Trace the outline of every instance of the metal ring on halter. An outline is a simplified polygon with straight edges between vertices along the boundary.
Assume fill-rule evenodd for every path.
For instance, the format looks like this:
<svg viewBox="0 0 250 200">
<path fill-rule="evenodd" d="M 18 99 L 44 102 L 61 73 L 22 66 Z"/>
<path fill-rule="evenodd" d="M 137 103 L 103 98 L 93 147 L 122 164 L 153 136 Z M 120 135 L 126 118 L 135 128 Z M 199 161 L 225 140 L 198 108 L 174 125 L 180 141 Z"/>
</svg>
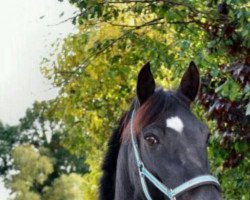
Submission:
<svg viewBox="0 0 250 200">
<path fill-rule="evenodd" d="M 176 200 L 176 197 L 174 196 L 169 200 Z M 172 188 L 171 190 L 170 188 L 171 194 L 173 192 Z"/>
</svg>

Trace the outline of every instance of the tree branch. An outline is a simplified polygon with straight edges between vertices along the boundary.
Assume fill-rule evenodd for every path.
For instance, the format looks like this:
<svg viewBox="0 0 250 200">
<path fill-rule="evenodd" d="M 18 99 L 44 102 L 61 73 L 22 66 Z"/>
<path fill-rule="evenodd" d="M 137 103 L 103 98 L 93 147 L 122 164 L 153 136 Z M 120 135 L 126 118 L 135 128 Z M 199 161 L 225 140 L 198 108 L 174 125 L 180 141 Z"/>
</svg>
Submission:
<svg viewBox="0 0 250 200">
<path fill-rule="evenodd" d="M 187 3 L 182 2 L 178 2 L 169 0 L 133 0 L 129 1 L 122 1 L 118 2 L 120 1 L 106 2 L 102 2 L 99 4 L 121 4 L 138 3 L 157 3 L 161 2 L 173 5 L 174 6 L 183 6 L 188 8 L 193 12 L 197 14 L 199 13 L 206 14 L 208 13 L 201 11 L 200 11 L 195 8 L 191 6 Z"/>
<path fill-rule="evenodd" d="M 92 60 L 96 58 L 102 53 L 106 50 L 111 47 L 115 44 L 120 40 L 125 37 L 130 33 L 134 31 L 143 27 L 148 26 L 157 21 L 161 20 L 163 18 L 158 18 L 154 19 L 145 23 L 134 27 L 129 30 L 128 30 L 123 34 L 104 47 L 102 48 L 98 51 L 94 53 L 93 53 L 83 61 L 83 63 L 77 67 L 76 68 L 75 70 L 71 71 L 67 71 L 68 75 L 69 74 L 66 80 L 62 82 L 62 84 L 68 81 L 72 76 L 74 74 L 81 69 L 89 65 Z"/>
<path fill-rule="evenodd" d="M 161 22 L 153 23 L 145 25 L 141 25 L 138 27 L 148 26 L 162 24 L 185 24 L 196 23 L 199 21 L 195 20 L 192 20 L 188 21 L 175 21 L 165 22 Z M 123 27 L 127 28 L 125 27 L 130 28 L 135 28 L 139 26 L 134 25 L 118 24 L 106 22 L 107 23 L 113 26 Z"/>
<path fill-rule="evenodd" d="M 78 14 L 72 17 L 70 17 L 55 24 L 50 24 L 46 26 L 52 27 L 50 26 L 57 26 L 61 24 L 65 23 L 78 17 L 83 14 L 81 13 Z"/>
<path fill-rule="evenodd" d="M 152 0 L 133 0 L 129 1 L 125 1 L 117 2 L 119 1 L 107 2 L 102 2 L 98 4 L 121 4 L 138 3 L 148 3 L 146 4 L 152 3 L 156 3 L 163 2 L 170 5 L 175 6 L 182 6 L 186 7 L 191 11 L 194 13 L 199 14 L 207 14 L 209 13 L 200 11 L 186 3 L 182 2 L 178 2 L 169 0 L 156 0 L 158 1 Z M 47 25 L 50 26 L 56 26 L 64 23 L 77 18 L 78 17 L 79 17 L 88 11 L 86 10 L 72 17 L 70 17 L 55 24 Z M 134 27 L 132 26 L 126 26 L 129 27 Z M 119 24 L 118 26 L 120 26 Z"/>
</svg>

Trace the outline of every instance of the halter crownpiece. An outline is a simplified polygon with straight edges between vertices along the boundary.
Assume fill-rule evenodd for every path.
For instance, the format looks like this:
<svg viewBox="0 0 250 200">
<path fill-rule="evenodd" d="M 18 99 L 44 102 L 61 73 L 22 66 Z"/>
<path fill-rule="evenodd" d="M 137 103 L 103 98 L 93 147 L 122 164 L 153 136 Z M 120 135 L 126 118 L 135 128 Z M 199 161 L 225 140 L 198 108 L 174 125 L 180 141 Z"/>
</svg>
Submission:
<svg viewBox="0 0 250 200">
<path fill-rule="evenodd" d="M 204 185 L 213 185 L 217 187 L 220 191 L 220 185 L 217 179 L 214 177 L 210 175 L 202 175 L 194 178 L 186 182 L 185 182 L 173 189 L 171 189 L 167 187 L 156 178 L 152 173 L 147 170 L 142 161 L 139 154 L 138 145 L 134 137 L 133 130 L 133 126 L 134 116 L 135 110 L 133 110 L 131 119 L 130 128 L 131 137 L 133 149 L 134 149 L 134 153 L 141 183 L 144 194 L 147 200 L 152 200 L 152 199 L 149 193 L 145 179 L 145 177 L 156 187 L 163 193 L 171 200 L 176 200 L 176 198 L 185 192 L 197 187 Z"/>
</svg>

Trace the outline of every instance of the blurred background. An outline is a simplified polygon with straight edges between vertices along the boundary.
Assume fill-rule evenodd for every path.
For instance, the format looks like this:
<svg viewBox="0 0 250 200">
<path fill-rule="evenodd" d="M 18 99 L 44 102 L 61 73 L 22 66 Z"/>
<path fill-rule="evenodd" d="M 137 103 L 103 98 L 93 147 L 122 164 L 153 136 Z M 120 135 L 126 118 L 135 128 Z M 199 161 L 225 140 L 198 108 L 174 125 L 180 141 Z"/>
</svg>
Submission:
<svg viewBox="0 0 250 200">
<path fill-rule="evenodd" d="M 202 78 L 201 90 L 197 101 L 192 108 L 198 118 L 207 123 L 211 132 L 208 149 L 212 173 L 219 178 L 225 199 L 232 200 L 238 199 L 250 200 L 250 153 L 250 4 L 247 0 L 207 0 L 173 1 L 169 0 L 153 1 L 60 0 L 0 1 L 0 22 L 2 26 L 0 36 L 0 200 L 14 199 L 21 200 L 97 200 L 98 181 L 101 174 L 100 166 L 110 135 L 122 113 L 127 109 L 135 95 L 136 76 L 143 64 L 150 61 L 157 83 L 165 89 L 174 89 L 178 85 L 180 78 L 191 59 L 199 66 Z"/>
</svg>

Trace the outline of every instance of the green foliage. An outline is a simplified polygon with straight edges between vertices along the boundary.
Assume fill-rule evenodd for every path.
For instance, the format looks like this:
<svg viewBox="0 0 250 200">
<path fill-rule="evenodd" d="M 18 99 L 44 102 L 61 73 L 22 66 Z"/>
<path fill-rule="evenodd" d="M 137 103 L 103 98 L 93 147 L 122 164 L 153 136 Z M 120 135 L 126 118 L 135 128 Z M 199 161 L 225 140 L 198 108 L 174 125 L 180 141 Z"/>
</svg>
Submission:
<svg viewBox="0 0 250 200">
<path fill-rule="evenodd" d="M 49 187 L 55 180 L 65 174 L 70 174 L 73 172 L 80 174 L 86 173 L 88 169 L 84 162 L 85 158 L 83 154 L 78 156 L 72 154 L 61 143 L 65 130 L 60 122 L 54 119 L 50 112 L 48 113 L 49 102 L 35 102 L 32 108 L 27 109 L 25 117 L 22 118 L 17 126 L 11 126 L 0 124 L 0 140 L 1 144 L 0 149 L 1 163 L 0 161 L 1 173 L 7 185 L 16 195 L 15 199 L 44 199 L 44 189 Z M 13 170 L 19 174 L 13 176 L 11 180 L 8 179 Z M 74 176 L 69 176 L 67 180 L 74 178 Z M 53 189 L 57 189 L 55 185 Z"/>
<path fill-rule="evenodd" d="M 249 171 L 250 159 L 248 155 L 239 165 L 234 169 L 225 169 L 225 171 L 223 171 L 223 174 L 224 178 L 222 179 L 222 183 L 225 195 L 225 199 L 230 200 L 238 199 L 245 200 L 250 199 L 249 189 L 247 188 L 250 188 L 250 178 Z M 241 188 L 240 190 L 234 189 L 231 188 Z"/>
<path fill-rule="evenodd" d="M 53 184 L 52 187 L 45 188 L 45 192 L 44 199 L 49 200 L 67 200 L 71 199 L 76 200 L 81 200 L 85 199 L 83 195 L 83 188 L 82 190 L 83 184 L 83 180 L 81 176 L 71 173 L 73 174 L 67 175 L 63 175 L 59 177 L 61 178 L 56 179 Z"/>
<path fill-rule="evenodd" d="M 53 171 L 53 165 L 51 160 L 47 157 L 40 154 L 37 149 L 31 146 L 19 146 L 12 150 L 12 156 L 14 164 L 14 168 L 18 174 L 13 175 L 11 179 L 8 184 L 9 184 L 16 196 L 15 199 L 19 200 L 23 200 L 28 198 L 34 200 L 41 199 L 36 191 L 32 191 L 32 187 L 36 185 L 40 185 L 44 183 L 50 173 L 51 174 Z"/>
<path fill-rule="evenodd" d="M 232 200 L 236 199 L 245 200 L 249 199 L 249 194 L 250 180 L 249 171 L 250 159 L 249 154 L 245 154 L 243 158 L 238 157 L 238 155 L 234 152 L 234 159 L 240 159 L 240 163 L 236 167 L 232 168 L 227 168 L 223 166 L 223 163 L 227 158 L 230 152 L 224 150 L 219 142 L 222 136 L 217 132 L 211 137 L 210 141 L 209 150 L 209 154 L 211 162 L 212 171 L 219 177 L 222 187 L 224 198 L 228 200 Z M 249 152 L 250 148 L 248 143 L 244 142 L 244 145 L 240 142 L 235 142 L 234 144 L 239 152 Z"/>
<path fill-rule="evenodd" d="M 3 175 L 5 174 L 10 165 L 9 163 L 10 159 L 9 154 L 12 148 L 12 147 L 18 139 L 18 135 L 16 134 L 17 130 L 17 127 L 15 126 L 11 126 L 5 125 L 0 121 L 0 160 L 0 174 Z"/>
<path fill-rule="evenodd" d="M 217 86 L 216 92 L 220 94 L 223 97 L 230 99 L 232 101 L 239 101 L 242 97 L 241 89 L 239 84 L 237 84 L 237 82 L 232 79 L 228 79 L 227 81 L 218 87 Z"/>
<path fill-rule="evenodd" d="M 35 149 L 30 146 L 18 146 L 13 150 L 12 155 L 14 162 L 15 170 L 16 170 L 21 173 L 14 175 L 13 179 L 16 179 L 20 181 L 24 181 L 27 185 L 31 187 L 32 185 L 31 183 L 43 184 L 47 177 L 53 170 L 53 166 L 51 160 L 44 156 L 40 155 L 39 154 L 36 149 Z"/>
<path fill-rule="evenodd" d="M 24 200 L 28 199 L 35 200 L 66 200 L 68 199 L 81 200 L 85 199 L 83 195 L 83 186 L 84 186 L 82 177 L 80 175 L 73 173 L 67 174 L 69 175 L 63 174 L 54 180 L 52 185 L 43 187 L 43 184 L 49 179 L 49 175 L 53 173 L 53 161 L 48 157 L 42 154 L 44 150 L 40 151 L 32 146 L 24 145 L 15 147 L 12 152 L 13 163 L 15 171 L 14 175 L 12 175 L 8 182 L 8 186 L 11 188 L 14 195 L 14 199 L 19 200 Z"/>
<path fill-rule="evenodd" d="M 222 2 L 214 1 L 202 1 L 198 0 L 190 1 L 133 1 L 129 2 L 121 1 L 104 1 L 70 0 L 70 2 L 79 8 L 79 13 L 73 18 L 73 22 L 80 26 L 78 33 L 68 36 L 63 42 L 62 48 L 56 60 L 52 58 L 45 58 L 42 69 L 44 73 L 60 91 L 58 96 L 50 105 L 50 109 L 56 119 L 62 123 L 68 131 L 64 135 L 62 142 L 74 155 L 86 155 L 86 163 L 89 167 L 89 173 L 84 176 L 84 194 L 87 199 L 97 199 L 98 179 L 100 175 L 100 163 L 109 137 L 123 111 L 127 109 L 134 95 L 136 75 L 139 69 L 145 62 L 150 61 L 158 83 L 168 89 L 176 86 L 185 67 L 190 60 L 194 60 L 198 64 L 203 77 L 208 77 L 213 86 L 219 99 L 226 99 L 237 102 L 245 102 L 249 91 L 245 88 L 227 72 L 221 67 L 237 61 L 247 62 L 247 52 L 250 47 L 249 28 L 249 3 L 243 0 Z M 232 138 L 232 147 L 228 153 L 222 143 L 225 139 L 216 131 L 217 122 L 209 121 L 212 137 L 209 149 L 209 154 L 211 159 L 212 171 L 218 175 L 222 183 L 224 194 L 227 199 L 239 199 L 238 193 L 232 193 L 239 184 L 233 177 L 237 170 L 242 170 L 242 174 L 247 173 L 246 169 L 249 164 L 245 155 L 247 151 L 241 139 L 237 136 Z M 224 163 L 237 149 L 237 155 L 243 154 L 238 160 L 242 161 L 232 169 L 225 169 Z M 194 108 L 197 114 L 203 121 L 207 121 L 208 113 L 204 119 L 204 110 L 199 106 Z M 246 195 L 246 190 L 237 188 L 239 193 Z M 242 182 L 245 186 L 250 182 L 246 177 Z M 232 184 L 227 184 L 228 179 L 233 180 Z"/>
</svg>

